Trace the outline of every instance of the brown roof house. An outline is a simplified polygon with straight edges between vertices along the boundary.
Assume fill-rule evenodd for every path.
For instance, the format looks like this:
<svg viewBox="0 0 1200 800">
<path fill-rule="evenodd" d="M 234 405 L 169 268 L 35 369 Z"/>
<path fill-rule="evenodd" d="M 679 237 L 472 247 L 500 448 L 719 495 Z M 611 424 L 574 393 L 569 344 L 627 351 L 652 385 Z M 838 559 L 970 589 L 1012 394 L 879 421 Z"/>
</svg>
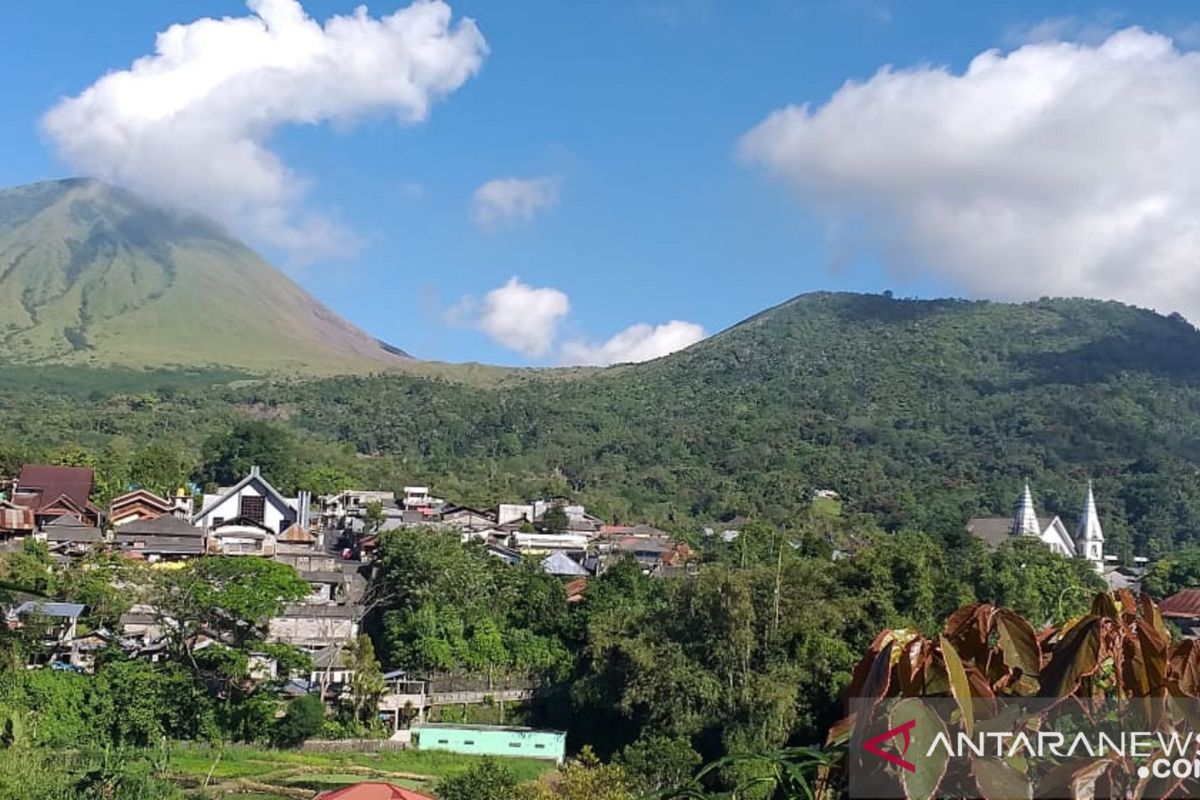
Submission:
<svg viewBox="0 0 1200 800">
<path fill-rule="evenodd" d="M 112 526 L 117 527 L 136 521 L 147 521 L 166 516 L 174 516 L 185 520 L 191 513 L 191 499 L 182 488 L 174 497 L 167 499 L 145 489 L 138 489 L 115 498 L 110 504 L 108 519 Z"/>
<path fill-rule="evenodd" d="M 1200 588 L 1186 588 L 1167 598 L 1159 604 L 1159 610 L 1163 617 L 1171 621 L 1179 627 L 1185 638 L 1194 639 L 1200 638 Z"/>
<path fill-rule="evenodd" d="M 101 524 L 101 511 L 89 501 L 94 483 L 94 474 L 91 468 L 41 465 L 26 465 L 22 468 L 16 484 L 12 500 L 16 504 L 33 510 L 37 526 L 42 527 L 57 518 L 66 515 L 77 517 L 83 522 L 95 527 Z"/>
</svg>

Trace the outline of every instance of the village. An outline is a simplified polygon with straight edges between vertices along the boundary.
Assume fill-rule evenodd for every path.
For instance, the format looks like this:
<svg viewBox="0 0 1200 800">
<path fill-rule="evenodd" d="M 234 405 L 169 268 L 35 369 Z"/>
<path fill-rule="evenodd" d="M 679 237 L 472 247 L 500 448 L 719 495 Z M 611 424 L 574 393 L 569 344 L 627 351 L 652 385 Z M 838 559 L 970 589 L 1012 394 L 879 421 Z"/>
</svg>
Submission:
<svg viewBox="0 0 1200 800">
<path fill-rule="evenodd" d="M 649 525 L 609 525 L 563 497 L 499 505 L 485 510 L 460 506 L 433 495 L 427 486 L 405 486 L 401 492 L 350 490 L 316 498 L 304 491 L 284 497 L 256 467 L 235 485 L 193 494 L 183 487 L 167 498 L 139 488 L 113 499 L 105 510 L 92 502 L 94 473 L 86 467 L 27 465 L 0 492 L 0 552 L 20 550 L 27 539 L 44 544 L 53 559 L 65 565 L 103 552 L 167 572 L 198 558 L 227 556 L 267 559 L 291 566 L 311 588 L 311 595 L 268 620 L 268 641 L 293 646 L 311 656 L 311 671 L 280 676 L 278 663 L 266 653 L 253 655 L 253 675 L 279 681 L 283 699 L 312 693 L 332 708 L 351 695 L 355 678 L 349 652 L 372 605 L 368 590 L 380 535 L 403 528 L 433 529 L 464 543 L 478 542 L 490 556 L 510 565 L 533 559 L 545 573 L 561 580 L 567 603 L 580 602 L 590 581 L 615 561 L 631 556 L 647 576 L 667 578 L 695 571 L 692 548 Z M 517 703 L 529 699 L 535 687 L 527 681 L 488 683 L 436 678 L 396 670 L 386 673 L 377 711 L 396 746 L 418 746 L 469 754 L 542 758 L 561 762 L 566 753 L 566 733 L 505 726 L 458 726 L 428 722 L 432 710 L 444 706 Z M 35 617 L 47 621 L 42 661 L 29 667 L 91 672 L 98 652 L 117 646 L 129 657 L 156 662 L 167 657 L 165 612 L 142 602 L 130 606 L 114 629 L 81 627 L 85 606 L 16 592 L 5 616 L 10 630 Z M 201 635 L 192 647 L 198 651 L 217 643 L 213 636 Z"/>
</svg>

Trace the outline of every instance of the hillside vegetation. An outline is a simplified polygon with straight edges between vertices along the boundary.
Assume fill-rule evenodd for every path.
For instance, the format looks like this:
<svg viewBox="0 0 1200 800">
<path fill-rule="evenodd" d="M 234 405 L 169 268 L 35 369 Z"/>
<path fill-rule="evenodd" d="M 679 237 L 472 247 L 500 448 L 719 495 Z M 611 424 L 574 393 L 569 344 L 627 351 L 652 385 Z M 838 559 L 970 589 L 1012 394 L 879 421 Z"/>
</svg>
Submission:
<svg viewBox="0 0 1200 800">
<path fill-rule="evenodd" d="M 953 538 L 976 513 L 1008 513 L 1024 478 L 1031 480 L 1040 510 L 1061 514 L 1072 528 L 1086 480 L 1093 478 L 1111 552 L 1154 554 L 1200 538 L 1200 497 L 1195 468 L 1200 456 L 1200 335 L 1187 322 L 1114 303 L 1082 300 L 1046 300 L 1020 305 L 945 300 L 917 301 L 865 295 L 813 294 L 780 305 L 692 348 L 657 361 L 558 378 L 556 372 L 513 371 L 485 385 L 402 374 L 305 381 L 264 380 L 204 387 L 196 374 L 179 383 L 173 373 L 143 374 L 136 391 L 118 391 L 95 372 L 96 390 L 45 391 L 29 373 L 0 399 L 10 456 L 21 441 L 26 452 L 74 444 L 133 448 L 150 441 L 179 448 L 187 464 L 199 465 L 201 443 L 240 417 L 259 420 L 292 434 L 302 455 L 296 477 L 326 466 L 355 481 L 396 485 L 403 481 L 429 481 L 454 500 L 483 504 L 549 490 L 568 493 L 616 519 L 643 519 L 678 528 L 755 518 L 787 525 L 807 510 L 813 488 L 835 489 L 846 498 L 846 512 L 870 514 L 888 529 L 920 528 Z"/>
<path fill-rule="evenodd" d="M 136 367 L 182 365 L 191 368 L 210 365 L 273 373 L 365 371 L 408 362 L 406 354 L 382 344 L 335 314 L 205 217 L 155 207 L 124 191 L 93 180 L 74 179 L 0 190 L 0 361 L 22 364 L 63 363 L 79 365 Z"/>
</svg>

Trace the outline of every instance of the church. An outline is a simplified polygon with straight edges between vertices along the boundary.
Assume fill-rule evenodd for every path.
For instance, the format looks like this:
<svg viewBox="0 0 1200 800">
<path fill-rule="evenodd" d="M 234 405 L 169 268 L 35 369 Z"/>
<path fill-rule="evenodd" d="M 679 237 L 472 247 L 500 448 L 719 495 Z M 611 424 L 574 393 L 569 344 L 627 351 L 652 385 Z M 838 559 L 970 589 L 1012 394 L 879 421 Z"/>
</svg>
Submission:
<svg viewBox="0 0 1200 800">
<path fill-rule="evenodd" d="M 1092 485 L 1089 481 L 1079 519 L 1073 537 L 1059 516 L 1039 517 L 1036 513 L 1030 488 L 1027 482 L 1012 517 L 991 517 L 973 518 L 967 522 L 967 531 L 994 548 L 1011 537 L 1020 536 L 1036 537 L 1054 552 L 1064 556 L 1084 558 L 1092 564 L 1099 574 L 1104 570 L 1103 535 L 1096 508 Z"/>
</svg>

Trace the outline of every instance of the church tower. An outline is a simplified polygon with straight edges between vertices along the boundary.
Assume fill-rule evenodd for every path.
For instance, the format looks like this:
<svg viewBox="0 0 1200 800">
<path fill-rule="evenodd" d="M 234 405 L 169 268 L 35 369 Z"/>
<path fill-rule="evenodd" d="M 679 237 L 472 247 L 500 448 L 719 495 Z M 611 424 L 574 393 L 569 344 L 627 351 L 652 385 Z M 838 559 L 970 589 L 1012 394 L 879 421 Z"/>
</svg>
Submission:
<svg viewBox="0 0 1200 800">
<path fill-rule="evenodd" d="M 1103 547 L 1104 537 L 1097 513 L 1091 480 L 1089 480 L 1083 510 L 1078 523 L 1075 539 L 1077 555 L 1092 563 L 1098 570 L 1102 568 L 1104 559 L 1103 554 Z"/>
<path fill-rule="evenodd" d="M 1011 534 L 1016 535 L 1025 535 L 1040 536 L 1041 532 L 1039 523 L 1034 509 L 1031 491 L 1027 481 L 1024 486 L 1023 494 L 1015 509 Z"/>
</svg>

